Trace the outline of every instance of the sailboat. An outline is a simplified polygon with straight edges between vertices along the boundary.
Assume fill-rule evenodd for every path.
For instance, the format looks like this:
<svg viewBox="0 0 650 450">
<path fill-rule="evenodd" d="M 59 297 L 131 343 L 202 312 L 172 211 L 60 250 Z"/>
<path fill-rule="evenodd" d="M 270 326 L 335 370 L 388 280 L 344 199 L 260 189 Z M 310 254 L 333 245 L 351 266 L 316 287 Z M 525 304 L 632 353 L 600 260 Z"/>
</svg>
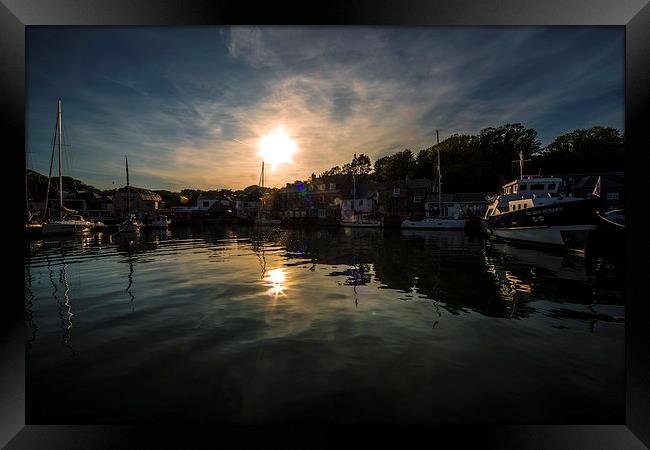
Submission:
<svg viewBox="0 0 650 450">
<path fill-rule="evenodd" d="M 126 169 L 127 191 L 127 215 L 125 219 L 119 226 L 119 233 L 138 233 L 140 229 L 141 224 L 135 215 L 131 213 L 130 208 L 130 188 L 128 168 L 128 158 L 125 154 Z"/>
<path fill-rule="evenodd" d="M 42 235 L 69 234 L 85 233 L 91 230 L 93 223 L 84 219 L 81 215 L 76 214 L 72 215 L 68 213 L 76 212 L 63 207 L 62 161 L 62 107 L 61 99 L 58 99 L 57 122 L 55 132 L 55 144 L 58 136 L 58 152 L 59 174 L 59 220 L 51 220 L 42 226 Z M 47 209 L 49 193 L 49 189 L 52 172 L 52 168 L 54 157 L 54 151 L 55 147 L 53 146 L 48 183 L 48 188 L 46 193 L 45 212 L 47 215 Z"/>
<path fill-rule="evenodd" d="M 448 230 L 463 230 L 465 226 L 465 219 L 447 214 L 442 215 L 443 211 L 441 197 L 441 171 L 440 156 L 439 137 L 438 130 L 436 130 L 437 144 L 438 149 L 437 156 L 437 168 L 438 190 L 438 215 L 434 217 L 427 217 L 417 220 L 407 219 L 402 222 L 401 228 L 411 228 Z"/>
<path fill-rule="evenodd" d="M 339 222 L 341 226 L 349 227 L 372 228 L 379 228 L 383 226 L 383 219 L 372 219 L 364 216 L 356 211 L 355 207 L 356 203 L 356 176 L 353 176 L 353 196 L 352 211 L 351 215 L 347 216 L 342 214 L 342 216 Z"/>
<path fill-rule="evenodd" d="M 277 225 L 281 224 L 281 219 L 273 219 L 269 217 L 263 212 L 264 206 L 264 162 L 262 162 L 262 166 L 260 178 L 260 185 L 262 192 L 262 197 L 260 201 L 260 206 L 258 210 L 258 214 L 255 220 L 255 223 L 261 225 Z"/>
</svg>

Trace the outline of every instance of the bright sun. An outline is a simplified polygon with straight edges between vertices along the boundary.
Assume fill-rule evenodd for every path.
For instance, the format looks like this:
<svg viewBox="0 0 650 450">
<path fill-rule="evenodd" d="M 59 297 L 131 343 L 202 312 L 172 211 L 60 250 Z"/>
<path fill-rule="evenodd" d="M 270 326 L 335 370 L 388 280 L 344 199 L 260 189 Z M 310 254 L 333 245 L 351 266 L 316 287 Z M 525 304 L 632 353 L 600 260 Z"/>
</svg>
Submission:
<svg viewBox="0 0 650 450">
<path fill-rule="evenodd" d="M 274 168 L 283 163 L 293 163 L 292 156 L 297 150 L 297 145 L 295 141 L 291 139 L 280 125 L 276 130 L 263 136 L 262 137 L 259 142 L 259 154 L 265 162 L 270 163 L 273 169 Z"/>
</svg>

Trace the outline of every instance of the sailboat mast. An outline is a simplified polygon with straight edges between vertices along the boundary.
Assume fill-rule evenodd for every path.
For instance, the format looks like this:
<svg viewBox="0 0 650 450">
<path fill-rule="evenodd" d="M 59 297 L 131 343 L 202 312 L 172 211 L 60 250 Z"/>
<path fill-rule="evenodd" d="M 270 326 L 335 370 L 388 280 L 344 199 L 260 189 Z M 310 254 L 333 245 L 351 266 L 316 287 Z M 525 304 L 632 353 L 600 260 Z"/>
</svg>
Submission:
<svg viewBox="0 0 650 450">
<path fill-rule="evenodd" d="M 29 217 L 29 196 L 28 187 L 27 166 L 27 151 L 25 151 L 25 190 L 26 204 L 25 215 L 28 220 Z"/>
<path fill-rule="evenodd" d="M 61 103 L 61 99 L 58 99 L 58 148 L 59 170 L 59 188 L 60 212 L 61 216 L 63 213 L 63 199 L 62 176 L 62 161 L 61 157 L 62 153 L 62 138 L 61 134 L 62 130 L 62 118 Z"/>
<path fill-rule="evenodd" d="M 440 158 L 439 137 L 439 133 L 437 129 L 436 131 L 437 143 L 438 150 L 437 154 L 438 170 L 438 183 L 439 211 L 439 215 L 440 217 L 442 213 L 441 204 L 441 175 Z"/>
<path fill-rule="evenodd" d="M 261 218 L 263 205 L 264 195 L 264 160 L 262 163 L 262 168 L 260 178 L 260 183 L 261 193 L 260 206 L 258 210 L 258 218 Z"/>
<path fill-rule="evenodd" d="M 55 152 L 58 132 L 58 123 L 59 119 L 57 110 L 57 117 L 55 123 L 55 128 L 53 141 L 52 146 L 51 159 L 49 168 L 47 190 L 46 188 L 45 204 L 43 214 L 43 218 L 44 220 L 47 216 L 49 201 L 49 195 L 51 183 L 52 172 Z"/>
<path fill-rule="evenodd" d="M 130 216 L 130 185 L 129 181 L 128 164 L 128 157 L 125 153 L 126 171 L 127 191 L 127 216 Z"/>
</svg>

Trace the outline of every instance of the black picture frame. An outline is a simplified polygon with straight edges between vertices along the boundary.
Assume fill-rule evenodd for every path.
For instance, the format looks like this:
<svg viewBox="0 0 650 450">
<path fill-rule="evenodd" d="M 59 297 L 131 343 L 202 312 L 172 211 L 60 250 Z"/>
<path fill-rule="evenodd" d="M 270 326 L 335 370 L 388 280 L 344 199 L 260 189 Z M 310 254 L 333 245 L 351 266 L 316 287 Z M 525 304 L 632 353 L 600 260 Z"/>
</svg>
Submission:
<svg viewBox="0 0 650 450">
<path fill-rule="evenodd" d="M 25 424 L 25 402 L 24 301 L 19 287 L 4 298 L 1 316 L 9 319 L 2 331 L 0 346 L 0 444 L 10 449 L 67 448 L 147 448 L 170 445 L 179 448 L 196 447 L 202 438 L 211 448 L 234 438 L 238 447 L 247 444 L 311 447 L 322 445 L 409 445 L 410 441 L 424 439 L 424 445 L 465 445 L 476 447 L 557 449 L 598 448 L 632 449 L 650 447 L 650 356 L 647 321 L 649 306 L 641 285 L 645 269 L 640 252 L 647 248 L 642 215 L 645 191 L 642 158 L 648 147 L 647 131 L 650 77 L 650 6 L 646 0 L 572 0 L 539 2 L 534 0 L 454 1 L 413 0 L 407 3 L 384 0 L 363 0 L 293 4 L 274 2 L 252 5 L 247 2 L 146 0 L 135 3 L 127 0 L 3 0 L 0 4 L 0 74 L 4 155 L 14 159 L 7 174 L 13 175 L 6 187 L 13 193 L 4 197 L 11 205 L 4 211 L 13 211 L 7 236 L 20 236 L 23 232 L 21 220 L 23 175 L 25 131 L 25 27 L 32 25 L 166 25 L 292 24 L 434 26 L 509 25 L 625 25 L 626 47 L 626 78 L 625 129 L 627 160 L 627 240 L 628 262 L 626 280 L 626 423 L 603 426 L 575 425 L 438 427 L 321 429 L 292 426 L 254 428 L 190 427 L 179 424 L 175 427 L 51 426 Z M 10 239 L 18 242 L 19 262 L 8 259 L 8 280 L 20 279 L 24 256 L 20 239 Z"/>
</svg>

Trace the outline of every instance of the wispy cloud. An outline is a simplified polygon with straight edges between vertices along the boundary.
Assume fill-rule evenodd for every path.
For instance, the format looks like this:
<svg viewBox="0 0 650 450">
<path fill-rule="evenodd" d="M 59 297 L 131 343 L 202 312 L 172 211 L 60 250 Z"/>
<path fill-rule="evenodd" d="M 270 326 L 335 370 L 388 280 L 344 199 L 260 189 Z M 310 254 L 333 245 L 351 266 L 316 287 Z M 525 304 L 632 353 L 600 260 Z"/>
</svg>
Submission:
<svg viewBox="0 0 650 450">
<path fill-rule="evenodd" d="M 241 188 L 257 182 L 261 161 L 254 150 L 261 136 L 282 124 L 299 145 L 293 163 L 268 172 L 266 183 L 277 186 L 348 161 L 354 153 L 366 153 L 374 159 L 403 148 L 420 149 L 431 144 L 438 128 L 443 137 L 453 133 L 471 133 L 507 122 L 521 122 L 538 130 L 543 143 L 573 128 L 596 125 L 623 127 L 623 34 L 620 28 L 429 28 L 309 27 L 235 27 L 212 29 L 78 29 L 74 31 L 31 29 L 28 52 L 28 143 L 38 170 L 49 164 L 56 95 L 64 97 L 65 121 L 73 147 L 76 176 L 104 187 L 122 180 L 124 153 L 128 153 L 133 183 L 154 188 L 215 187 Z M 72 63 L 61 67 L 59 77 L 46 69 L 56 57 Z M 42 45 L 55 38 L 57 46 Z"/>
</svg>

